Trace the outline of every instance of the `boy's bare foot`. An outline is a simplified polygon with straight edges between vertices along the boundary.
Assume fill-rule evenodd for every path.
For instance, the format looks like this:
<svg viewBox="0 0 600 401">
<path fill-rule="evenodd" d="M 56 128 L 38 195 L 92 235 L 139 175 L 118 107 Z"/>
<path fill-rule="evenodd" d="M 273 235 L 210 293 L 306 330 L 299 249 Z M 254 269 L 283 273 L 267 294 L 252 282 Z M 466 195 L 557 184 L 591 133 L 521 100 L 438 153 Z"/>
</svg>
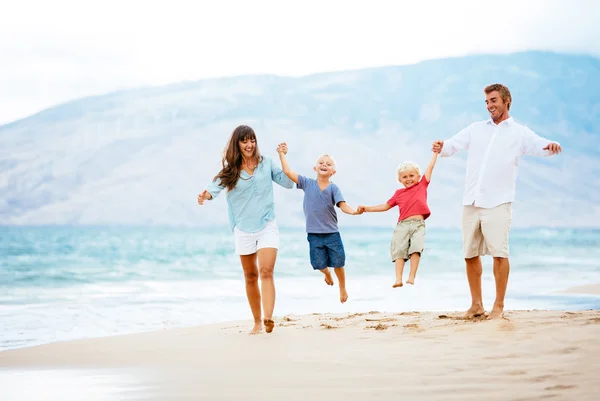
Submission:
<svg viewBox="0 0 600 401">
<path fill-rule="evenodd" d="M 469 319 L 485 315 L 485 309 L 481 306 L 477 305 L 475 306 L 471 306 L 466 312 L 464 316 L 464 318 Z"/>
<path fill-rule="evenodd" d="M 402 287 L 403 285 L 402 281 L 397 281 L 393 284 L 393 288 L 395 288 Z"/>
<path fill-rule="evenodd" d="M 348 294 L 345 288 L 340 288 L 340 301 L 341 303 L 345 303 L 346 302 L 348 298 Z"/>
<path fill-rule="evenodd" d="M 503 318 L 503 307 L 494 306 L 492 310 L 488 316 L 487 319 L 491 320 L 492 319 L 499 319 Z"/>
<path fill-rule="evenodd" d="M 325 276 L 325 283 L 328 285 L 333 286 L 334 284 L 333 277 L 332 279 L 331 273 L 329 268 L 328 267 L 322 270 L 322 271 Z"/>
<path fill-rule="evenodd" d="M 263 322 L 265 326 L 265 329 L 266 333 L 270 333 L 273 331 L 274 327 L 274 321 L 270 319 L 264 319 Z"/>
<path fill-rule="evenodd" d="M 251 330 L 250 335 L 253 335 L 258 334 L 261 332 L 262 328 L 262 323 L 260 322 L 255 322 L 253 329 Z"/>
</svg>

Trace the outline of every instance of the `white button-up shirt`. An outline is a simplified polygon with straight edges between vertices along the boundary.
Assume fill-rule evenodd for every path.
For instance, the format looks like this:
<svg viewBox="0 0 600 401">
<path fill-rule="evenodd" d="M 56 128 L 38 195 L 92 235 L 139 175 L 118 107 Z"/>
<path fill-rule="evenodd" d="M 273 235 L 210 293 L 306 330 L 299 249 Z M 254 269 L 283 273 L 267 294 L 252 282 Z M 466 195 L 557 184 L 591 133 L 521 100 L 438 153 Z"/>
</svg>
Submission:
<svg viewBox="0 0 600 401">
<path fill-rule="evenodd" d="M 496 125 L 491 119 L 484 121 L 476 122 L 464 129 L 444 143 L 440 156 L 448 157 L 462 150 L 468 150 L 466 173 L 466 182 L 462 205 L 473 205 L 484 208 L 492 208 L 504 203 L 514 201 L 517 173 L 520 157 L 524 155 L 539 156 L 550 156 L 552 152 L 542 149 L 553 142 L 537 135 L 527 127 L 516 122 L 511 117 Z"/>
</svg>

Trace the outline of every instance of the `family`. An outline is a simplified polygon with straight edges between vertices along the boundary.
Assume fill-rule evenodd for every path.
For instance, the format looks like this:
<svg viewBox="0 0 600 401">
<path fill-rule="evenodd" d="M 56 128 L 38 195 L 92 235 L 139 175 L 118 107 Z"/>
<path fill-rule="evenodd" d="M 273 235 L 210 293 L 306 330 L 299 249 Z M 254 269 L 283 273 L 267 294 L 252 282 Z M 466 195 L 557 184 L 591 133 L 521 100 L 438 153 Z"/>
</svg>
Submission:
<svg viewBox="0 0 600 401">
<path fill-rule="evenodd" d="M 303 205 L 311 266 L 322 273 L 327 286 L 335 284 L 330 267 L 337 278 L 341 303 L 348 299 L 345 283 L 345 251 L 338 227 L 336 207 L 350 215 L 387 211 L 398 205 L 399 217 L 393 233 L 390 247 L 391 259 L 394 263 L 396 277 L 393 288 L 403 287 L 403 266 L 409 260 L 410 270 L 406 283 L 413 285 L 425 242 L 425 221 L 431 214 L 427 201 L 427 191 L 438 156 L 449 157 L 462 150 L 468 151 L 462 217 L 462 244 L 472 303 L 464 317 L 471 318 L 485 315 L 481 286 L 482 266 L 480 256 L 492 255 L 496 290 L 495 301 L 487 319 L 502 318 L 509 273 L 509 239 L 518 165 L 521 155 L 550 156 L 561 152 L 561 145 L 541 137 L 509 116 L 512 99 L 509 89 L 500 83 L 484 87 L 485 101 L 490 118 L 470 125 L 446 141 L 436 140 L 432 146 L 432 159 L 423 173 L 415 162 L 402 162 L 397 169 L 397 178 L 402 187 L 394 192 L 390 199 L 379 205 L 350 207 L 340 189 L 330 178 L 336 173 L 336 163 L 332 156 L 324 154 L 317 158 L 313 177 L 304 176 L 291 169 L 286 158 L 288 147 L 284 142 L 277 147 L 281 168 L 268 157 L 261 155 L 254 130 L 246 125 L 238 126 L 231 135 L 222 160 L 222 169 L 198 197 L 198 204 L 216 198 L 225 188 L 230 225 L 234 235 L 235 252 L 239 255 L 245 278 L 246 293 L 254 320 L 253 334 L 261 333 L 263 326 L 268 334 L 274 329 L 273 313 L 276 295 L 273 274 L 279 246 L 279 232 L 274 213 L 273 182 L 290 189 L 295 186 L 304 191 Z"/>
</svg>

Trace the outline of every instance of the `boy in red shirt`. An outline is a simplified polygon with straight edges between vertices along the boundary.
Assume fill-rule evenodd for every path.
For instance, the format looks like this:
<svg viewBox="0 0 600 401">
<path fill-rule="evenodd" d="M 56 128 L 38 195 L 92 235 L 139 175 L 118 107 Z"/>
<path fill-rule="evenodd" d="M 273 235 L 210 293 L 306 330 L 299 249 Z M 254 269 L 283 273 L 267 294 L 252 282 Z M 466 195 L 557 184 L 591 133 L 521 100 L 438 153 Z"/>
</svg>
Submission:
<svg viewBox="0 0 600 401">
<path fill-rule="evenodd" d="M 421 256 L 424 250 L 425 230 L 425 221 L 431 214 L 427 202 L 427 190 L 438 154 L 434 152 L 430 162 L 423 176 L 418 165 L 411 162 L 402 162 L 397 169 L 397 179 L 405 188 L 398 189 L 386 203 L 375 206 L 358 206 L 357 213 L 364 212 L 382 212 L 390 210 L 393 206 L 398 206 L 400 214 L 397 225 L 394 231 L 390 249 L 392 260 L 395 264 L 396 280 L 392 287 L 403 287 L 402 279 L 405 262 L 410 259 L 410 271 L 407 283 L 413 285 Z"/>
</svg>

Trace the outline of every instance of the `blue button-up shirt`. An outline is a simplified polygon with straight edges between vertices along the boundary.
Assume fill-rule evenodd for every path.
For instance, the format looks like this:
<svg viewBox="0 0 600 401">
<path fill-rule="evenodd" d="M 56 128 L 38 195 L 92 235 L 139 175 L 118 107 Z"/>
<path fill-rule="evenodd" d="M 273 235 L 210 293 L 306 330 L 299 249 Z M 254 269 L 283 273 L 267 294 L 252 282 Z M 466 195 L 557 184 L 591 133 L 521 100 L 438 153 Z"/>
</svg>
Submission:
<svg viewBox="0 0 600 401">
<path fill-rule="evenodd" d="M 241 231 L 249 233 L 257 232 L 264 228 L 268 221 L 275 219 L 273 188 L 272 181 L 286 188 L 293 189 L 294 183 L 283 172 L 281 168 L 273 163 L 271 158 L 263 156 L 263 160 L 259 163 L 252 176 L 242 169 L 238 182 L 232 191 L 227 191 L 226 197 L 227 201 L 230 226 L 232 231 L 236 227 Z M 214 200 L 225 187 L 213 180 L 206 188 Z"/>
</svg>

